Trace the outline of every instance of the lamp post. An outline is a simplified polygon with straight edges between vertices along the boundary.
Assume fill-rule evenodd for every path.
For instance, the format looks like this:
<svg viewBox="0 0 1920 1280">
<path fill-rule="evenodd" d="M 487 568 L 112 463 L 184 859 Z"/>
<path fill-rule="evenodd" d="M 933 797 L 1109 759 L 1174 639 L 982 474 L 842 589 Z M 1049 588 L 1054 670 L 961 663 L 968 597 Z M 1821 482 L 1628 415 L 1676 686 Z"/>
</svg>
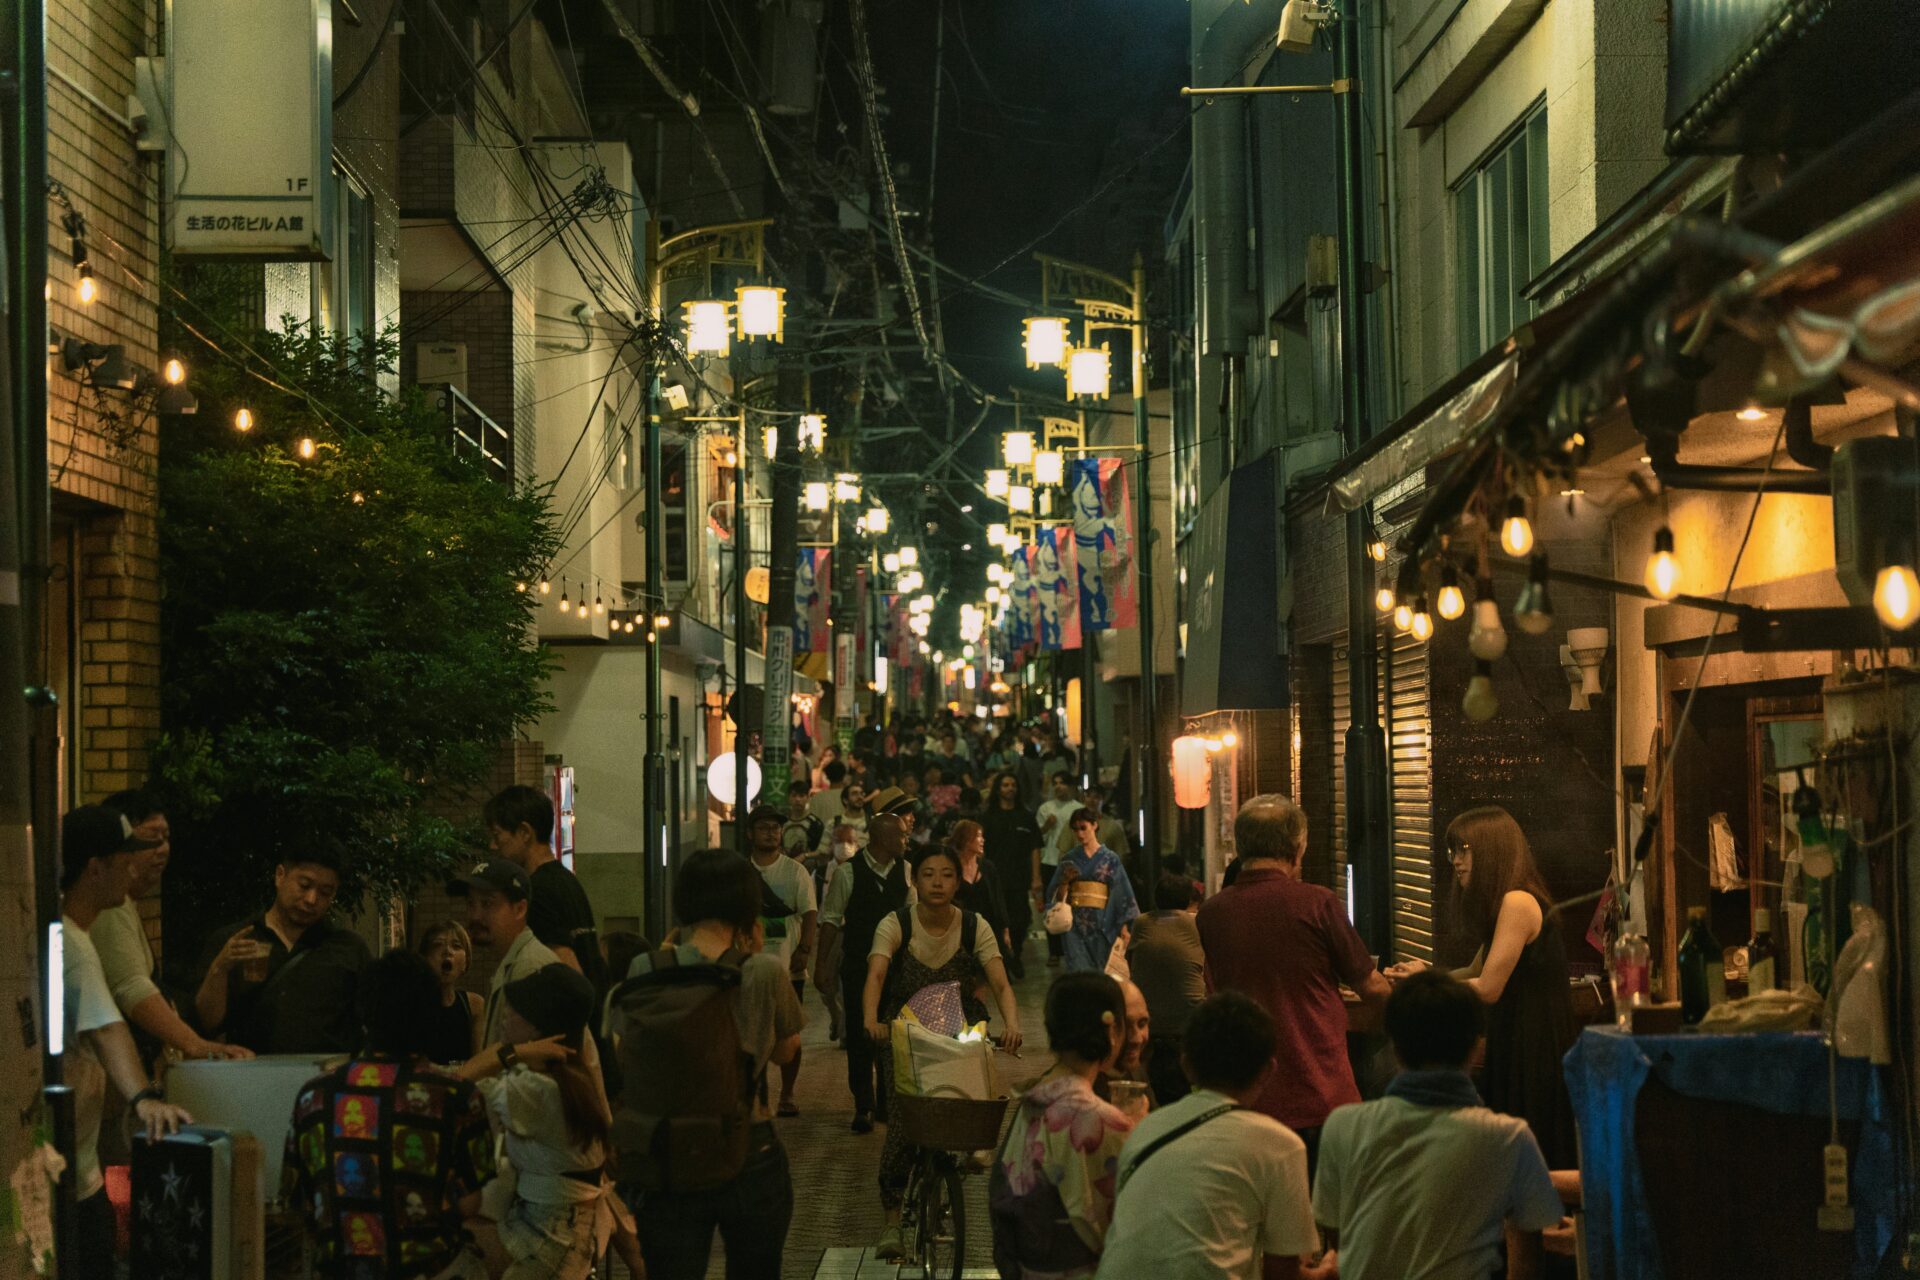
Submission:
<svg viewBox="0 0 1920 1280">
<path fill-rule="evenodd" d="M 765 233 L 772 219 L 758 219 L 695 229 L 662 239 L 658 222 L 650 219 L 645 230 L 645 263 L 649 310 L 663 332 L 650 346 L 646 425 L 647 499 L 643 514 L 645 549 L 645 598 L 651 618 L 665 611 L 665 586 L 662 550 L 661 425 L 663 356 L 667 348 L 663 308 L 667 280 L 696 273 L 709 285 L 713 268 L 720 265 L 758 274 L 764 270 Z M 667 829 L 667 777 L 662 741 L 664 703 L 658 626 L 650 627 L 645 704 L 645 759 L 643 773 L 643 824 L 647 840 L 643 884 L 648 928 L 660 936 L 668 929 L 667 878 L 670 835 Z M 735 307 L 742 338 L 767 337 L 778 342 L 782 337 L 781 292 L 766 286 L 746 286 L 737 291 Z M 744 425 L 737 439 L 736 499 L 740 492 L 746 444 Z M 747 774 L 743 749 L 735 764 L 743 796 Z M 744 532 L 744 506 L 739 506 L 736 521 Z M 706 337 L 696 328 L 689 336 Z"/>
<path fill-rule="evenodd" d="M 1130 335 L 1134 437 L 1132 447 L 1138 458 L 1134 561 L 1137 573 L 1141 728 L 1136 772 L 1144 889 L 1150 907 L 1158 874 L 1160 841 L 1157 754 L 1157 713 L 1152 576 L 1151 470 L 1146 365 L 1147 340 L 1145 271 L 1143 257 L 1136 251 L 1129 279 L 1048 255 L 1035 255 L 1042 266 L 1042 308 L 1051 309 L 1054 298 L 1067 300 L 1084 317 L 1088 334 L 1103 328 L 1122 328 Z M 1071 392 L 1105 395 L 1075 378 L 1091 378 L 1095 368 L 1106 369 L 1105 350 L 1061 344 Z M 1052 363 L 1041 358 L 1054 354 L 1056 333 L 1036 320 L 1028 322 L 1029 364 Z M 1091 700 L 1091 688 L 1082 691 Z"/>
</svg>

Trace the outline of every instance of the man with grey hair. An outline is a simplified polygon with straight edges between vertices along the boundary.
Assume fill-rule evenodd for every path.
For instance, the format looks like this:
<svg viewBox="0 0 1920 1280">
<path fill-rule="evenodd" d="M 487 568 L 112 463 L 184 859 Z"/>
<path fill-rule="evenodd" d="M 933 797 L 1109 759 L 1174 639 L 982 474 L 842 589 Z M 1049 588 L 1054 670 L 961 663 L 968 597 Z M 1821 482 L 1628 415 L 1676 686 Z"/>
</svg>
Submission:
<svg viewBox="0 0 1920 1280">
<path fill-rule="evenodd" d="M 1289 797 L 1274 793 L 1255 796 L 1240 807 L 1233 829 L 1241 870 L 1233 885 L 1204 902 L 1196 918 L 1213 990 L 1240 990 L 1258 1001 L 1276 1023 L 1278 1070 L 1269 1076 L 1255 1105 L 1299 1135 L 1307 1144 L 1310 1164 L 1316 1162 L 1319 1130 L 1334 1107 L 1361 1100 L 1346 1052 L 1347 1013 L 1339 986 L 1348 984 L 1368 1005 L 1383 1006 L 1390 990 L 1334 892 L 1300 879 L 1300 862 L 1307 845 L 1307 816 Z"/>
</svg>

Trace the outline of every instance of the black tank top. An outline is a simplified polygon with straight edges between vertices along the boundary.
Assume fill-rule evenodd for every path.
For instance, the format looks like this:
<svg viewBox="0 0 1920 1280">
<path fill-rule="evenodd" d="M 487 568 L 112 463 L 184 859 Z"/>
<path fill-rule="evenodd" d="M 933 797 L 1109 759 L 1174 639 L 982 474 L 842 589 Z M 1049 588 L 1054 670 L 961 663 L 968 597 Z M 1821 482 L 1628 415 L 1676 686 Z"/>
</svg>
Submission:
<svg viewBox="0 0 1920 1280">
<path fill-rule="evenodd" d="M 472 1037 L 473 1016 L 467 993 L 459 991 L 451 1005 L 436 1004 L 426 1030 L 426 1052 L 429 1061 L 441 1065 L 463 1063 L 473 1056 Z"/>
</svg>

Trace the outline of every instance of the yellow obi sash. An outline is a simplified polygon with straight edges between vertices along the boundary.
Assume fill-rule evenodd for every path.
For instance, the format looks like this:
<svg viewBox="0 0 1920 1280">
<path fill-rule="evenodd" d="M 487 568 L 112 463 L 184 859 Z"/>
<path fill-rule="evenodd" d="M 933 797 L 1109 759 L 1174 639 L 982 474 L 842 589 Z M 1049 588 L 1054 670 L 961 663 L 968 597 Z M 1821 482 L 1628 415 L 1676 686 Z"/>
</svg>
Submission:
<svg viewBox="0 0 1920 1280">
<path fill-rule="evenodd" d="M 1108 904 L 1110 888 L 1107 883 L 1084 879 L 1075 881 L 1069 888 L 1068 901 L 1075 908 L 1104 909 Z"/>
</svg>

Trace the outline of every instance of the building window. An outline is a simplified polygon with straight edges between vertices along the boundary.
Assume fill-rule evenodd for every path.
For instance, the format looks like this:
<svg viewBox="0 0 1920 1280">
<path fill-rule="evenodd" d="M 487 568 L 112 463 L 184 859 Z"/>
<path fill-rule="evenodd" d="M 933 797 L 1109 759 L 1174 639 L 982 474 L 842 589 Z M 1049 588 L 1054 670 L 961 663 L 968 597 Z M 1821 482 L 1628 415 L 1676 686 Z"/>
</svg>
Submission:
<svg viewBox="0 0 1920 1280">
<path fill-rule="evenodd" d="M 1469 363 L 1534 314 L 1534 302 L 1521 296 L 1523 288 L 1549 264 L 1547 173 L 1547 114 L 1544 105 L 1533 110 L 1454 191 L 1457 286 L 1457 333 L 1461 363 Z"/>
<path fill-rule="evenodd" d="M 333 261 L 313 264 L 311 312 L 315 325 L 349 337 L 363 338 L 371 332 L 374 318 L 373 225 L 371 200 L 363 188 L 338 168 L 332 170 L 333 196 Z"/>
<path fill-rule="evenodd" d="M 637 473 L 635 447 L 630 426 L 619 420 L 613 408 L 606 406 L 603 410 L 603 452 L 605 460 L 604 478 L 617 491 L 629 491 L 636 487 Z"/>
</svg>

